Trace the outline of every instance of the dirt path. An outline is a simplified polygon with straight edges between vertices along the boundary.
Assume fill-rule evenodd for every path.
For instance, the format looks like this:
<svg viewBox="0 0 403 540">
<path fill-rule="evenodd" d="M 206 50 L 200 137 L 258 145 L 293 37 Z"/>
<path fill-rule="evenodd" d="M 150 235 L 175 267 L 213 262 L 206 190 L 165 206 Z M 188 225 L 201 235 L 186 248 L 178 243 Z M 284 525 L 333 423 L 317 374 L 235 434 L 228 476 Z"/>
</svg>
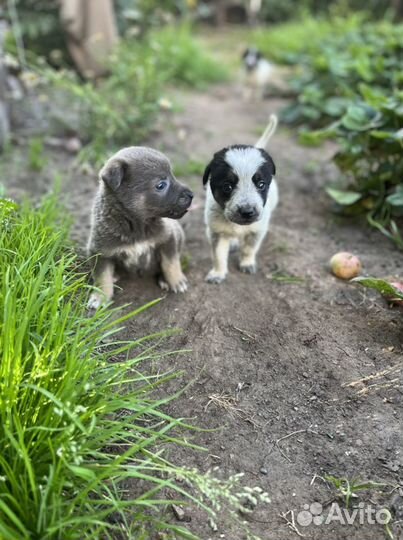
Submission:
<svg viewBox="0 0 403 540">
<path fill-rule="evenodd" d="M 345 384 L 392 368 L 402 362 L 402 312 L 389 309 L 379 298 L 333 278 L 326 269 L 326 262 L 337 250 L 350 250 L 360 255 L 366 272 L 378 276 L 401 273 L 402 256 L 382 236 L 356 224 L 339 221 L 330 213 L 322 185 L 333 172 L 325 165 L 333 148 L 307 149 L 298 145 L 290 133 L 280 129 L 269 146 L 277 166 L 281 201 L 273 219 L 271 231 L 260 252 L 258 273 L 254 277 L 238 273 L 234 258 L 228 280 L 220 286 L 209 285 L 203 280 L 210 267 L 210 255 L 203 228 L 203 192 L 200 176 L 183 178 L 197 193 L 195 209 L 183 220 L 187 235 L 189 291 L 185 296 L 168 295 L 161 303 L 129 324 L 125 335 L 130 338 L 170 327 L 181 328 L 183 332 L 163 345 L 175 349 L 192 349 L 189 353 L 167 357 L 154 369 L 186 372 L 183 377 L 162 390 L 163 394 L 192 383 L 168 409 L 174 415 L 193 419 L 193 423 L 204 428 L 221 428 L 214 432 L 194 434 L 193 441 L 206 447 L 208 452 L 199 454 L 179 449 L 173 457 L 178 463 L 207 470 L 218 466 L 217 474 L 225 476 L 245 472 L 245 483 L 260 486 L 271 494 L 272 504 L 250 516 L 252 530 L 264 540 L 298 538 L 279 514 L 293 510 L 296 516 L 306 504 L 328 502 L 335 494 L 319 476 L 327 475 L 385 482 L 393 486 L 403 483 L 402 373 L 381 376 L 379 386 L 359 395 L 364 385 L 346 388 Z M 282 105 L 273 99 L 259 105 L 240 103 L 236 89 L 225 85 L 210 92 L 180 96 L 183 110 L 165 122 L 163 135 L 150 143 L 168 154 L 175 163 L 192 159 L 207 163 L 213 152 L 230 143 L 254 143 L 269 114 Z M 298 526 L 299 532 L 310 540 L 386 539 L 383 525 L 359 525 L 357 517 L 354 527 L 340 524 Z M 88 213 L 96 182 L 73 174 L 63 187 L 76 221 L 76 233 L 82 242 L 88 231 Z M 117 304 L 132 302 L 138 306 L 161 295 L 151 278 L 121 281 L 116 297 Z M 205 518 L 193 512 L 191 527 L 202 538 L 242 539 L 243 533 L 224 525 L 214 534 Z M 382 495 L 373 490 L 362 497 L 369 504 L 401 506 L 394 519 L 403 520 L 402 498 L 397 491 Z M 10 189 L 40 191 L 45 183 L 17 176 L 9 178 Z M 402 528 L 394 524 L 396 538 L 403 538 Z M 280 281 L 284 275 L 300 279 Z M 390 381 L 400 377 L 400 388 Z"/>
<path fill-rule="evenodd" d="M 184 378 L 170 386 L 176 390 L 185 383 L 194 382 L 169 409 L 175 415 L 194 419 L 196 426 L 221 429 L 215 433 L 196 434 L 192 440 L 207 447 L 209 453 L 192 456 L 181 450 L 175 457 L 180 463 L 198 466 L 204 470 L 217 466 L 222 476 L 243 472 L 248 485 L 259 485 L 269 492 L 273 502 L 269 508 L 251 517 L 252 529 L 264 539 L 284 539 L 298 537 L 278 515 L 294 509 L 296 515 L 306 504 L 329 501 L 333 495 L 323 481 L 314 477 L 328 475 L 401 484 L 403 475 L 402 388 L 378 388 L 357 396 L 363 386 L 350 388 L 343 385 L 396 366 L 402 359 L 402 313 L 389 309 L 375 297 L 335 279 L 327 271 L 326 262 L 335 251 L 347 249 L 360 254 L 366 271 L 374 275 L 396 274 L 401 270 L 401 255 L 380 235 L 350 223 L 336 223 L 323 192 L 325 164 L 333 148 L 308 150 L 300 146 L 281 128 L 270 144 L 270 150 L 276 162 L 281 196 L 270 233 L 261 250 L 257 276 L 247 276 L 238 272 L 234 260 L 227 281 L 219 287 L 205 283 L 204 278 L 210 267 L 210 257 L 203 226 L 203 191 L 200 177 L 186 179 L 197 193 L 196 208 L 186 219 L 187 247 L 190 258 L 188 273 L 191 288 L 185 297 L 170 295 L 157 307 L 132 323 L 127 336 L 143 334 L 168 327 L 182 328 L 183 332 L 174 341 L 174 348 L 192 348 L 191 353 L 164 360 L 162 369 L 185 370 Z M 272 100 L 258 106 L 241 104 L 234 88 L 222 87 L 210 93 L 182 96 L 183 112 L 175 116 L 174 124 L 155 145 L 164 150 L 175 161 L 194 159 L 207 163 L 213 152 L 230 143 L 253 143 L 270 113 L 282 105 Z M 299 527 L 301 533 L 311 539 L 380 539 L 385 535 L 382 525 L 335 525 Z M 151 283 L 125 281 L 118 301 L 142 303 L 158 296 L 158 289 Z M 233 540 L 243 538 L 241 533 L 223 528 L 214 535 L 205 522 L 192 515 L 194 530 L 204 539 L 221 536 Z M 381 497 L 373 491 L 363 499 L 390 505 L 391 496 Z M 293 284 L 269 278 L 282 273 L 302 278 Z M 176 136 L 180 129 L 186 129 L 186 140 L 181 143 Z M 386 383 L 400 374 L 381 378 L 379 383 Z"/>
</svg>

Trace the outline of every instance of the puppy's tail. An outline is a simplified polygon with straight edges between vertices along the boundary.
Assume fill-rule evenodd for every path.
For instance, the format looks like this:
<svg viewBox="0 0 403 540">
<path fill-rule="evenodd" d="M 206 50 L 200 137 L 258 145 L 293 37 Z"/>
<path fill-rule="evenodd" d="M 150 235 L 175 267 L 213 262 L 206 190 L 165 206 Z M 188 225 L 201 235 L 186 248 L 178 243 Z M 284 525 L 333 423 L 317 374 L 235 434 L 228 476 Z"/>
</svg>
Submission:
<svg viewBox="0 0 403 540">
<path fill-rule="evenodd" d="M 256 149 L 257 148 L 265 149 L 269 140 L 274 133 L 277 127 L 278 123 L 278 119 L 276 115 L 271 113 L 270 117 L 269 122 L 264 132 L 260 138 L 255 145 Z"/>
</svg>

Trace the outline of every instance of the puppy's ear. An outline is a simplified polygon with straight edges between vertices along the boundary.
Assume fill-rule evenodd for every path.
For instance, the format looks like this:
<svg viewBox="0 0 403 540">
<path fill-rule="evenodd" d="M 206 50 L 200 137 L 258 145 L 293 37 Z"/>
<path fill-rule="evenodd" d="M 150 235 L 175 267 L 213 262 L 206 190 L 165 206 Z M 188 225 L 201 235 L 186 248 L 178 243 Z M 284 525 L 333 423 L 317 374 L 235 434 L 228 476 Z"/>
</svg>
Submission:
<svg viewBox="0 0 403 540">
<path fill-rule="evenodd" d="M 209 179 L 211 172 L 211 161 L 207 166 L 204 172 L 203 179 L 203 185 L 206 185 Z"/>
<path fill-rule="evenodd" d="M 268 157 L 273 169 L 273 176 L 277 175 L 276 174 L 276 167 L 274 162 L 270 155 Z"/>
<path fill-rule="evenodd" d="M 120 186 L 126 172 L 127 164 L 120 160 L 116 159 L 108 162 L 101 170 L 99 175 L 101 180 L 113 190 L 116 191 Z"/>
</svg>

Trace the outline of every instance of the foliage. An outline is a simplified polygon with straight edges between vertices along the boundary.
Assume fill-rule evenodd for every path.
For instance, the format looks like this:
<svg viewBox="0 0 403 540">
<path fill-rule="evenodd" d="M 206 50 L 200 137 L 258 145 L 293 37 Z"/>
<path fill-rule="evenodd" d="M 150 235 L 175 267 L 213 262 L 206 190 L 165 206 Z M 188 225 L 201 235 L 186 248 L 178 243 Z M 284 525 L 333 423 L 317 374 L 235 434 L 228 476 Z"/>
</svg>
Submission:
<svg viewBox="0 0 403 540">
<path fill-rule="evenodd" d="M 321 48 L 323 41 L 333 34 L 334 37 L 343 36 L 349 31 L 359 28 L 362 23 L 364 16 L 363 14 L 353 14 L 347 18 L 341 16 L 325 17 L 316 17 L 305 14 L 299 20 L 295 20 L 279 25 L 270 27 L 266 27 L 256 30 L 252 33 L 252 39 L 263 53 L 269 58 L 280 63 L 293 64 L 297 64 L 316 55 L 321 53 Z"/>
<path fill-rule="evenodd" d="M 333 159 L 345 177 L 338 190 L 328 190 L 329 195 L 342 207 L 350 213 L 366 212 L 369 223 L 395 242 L 399 248 L 403 250 L 403 240 L 397 222 L 403 215 L 403 159 L 402 150 L 403 132 L 401 128 L 403 115 L 403 92 L 397 90 L 390 96 L 373 90 L 369 87 L 362 85 L 361 90 L 364 99 L 348 106 L 346 113 L 326 132 L 339 139 L 341 147 Z M 311 136 L 321 136 L 320 132 Z"/>
<path fill-rule="evenodd" d="M 143 34 L 150 29 L 159 27 L 163 24 L 172 23 L 175 18 L 181 17 L 185 17 L 190 14 L 190 9 L 193 3 L 191 0 L 165 0 L 163 3 L 158 0 L 117 0 L 115 3 L 119 26 L 123 34 Z"/>
<path fill-rule="evenodd" d="M 68 56 L 65 52 L 65 40 L 60 26 L 59 7 L 58 3 L 53 0 L 14 0 L 7 5 L 15 4 L 15 11 L 10 9 L 8 14 L 11 22 L 15 27 L 14 30 L 20 33 L 25 47 L 39 55 L 46 56 L 49 60 L 58 58 L 58 63 L 60 63 L 62 55 L 66 61 Z M 53 53 L 58 50 L 57 56 Z"/>
<path fill-rule="evenodd" d="M 59 6 L 55 0 L 15 0 L 15 15 L 9 12 L 9 18 L 13 24 L 17 23 L 25 46 L 28 50 L 45 57 L 53 64 L 60 65 L 68 61 L 68 54 L 66 50 L 66 43 L 60 21 Z M 152 28 L 158 28 L 177 19 L 186 17 L 191 11 L 192 2 L 188 0 L 166 0 L 163 4 L 157 0 L 115 0 L 114 4 L 117 22 L 122 34 L 137 35 L 142 35 Z"/>
<path fill-rule="evenodd" d="M 29 165 L 30 169 L 34 171 L 39 172 L 46 166 L 47 161 L 44 155 L 44 146 L 43 142 L 41 138 L 32 138 L 29 143 L 28 156 Z"/>
<path fill-rule="evenodd" d="M 179 85 L 202 88 L 207 84 L 216 82 L 225 78 L 228 74 L 204 49 L 202 45 L 193 37 L 191 28 L 186 25 L 165 28 L 152 32 L 142 40 L 125 40 L 113 55 L 110 61 L 110 76 L 98 84 L 91 82 L 82 83 L 74 73 L 63 71 L 45 70 L 45 78 L 65 89 L 71 95 L 80 111 L 81 123 L 80 135 L 90 144 L 82 152 L 82 158 L 97 164 L 104 162 L 106 152 L 114 150 L 119 147 L 142 143 L 147 135 L 160 108 L 160 99 L 163 95 L 167 85 Z"/>
<path fill-rule="evenodd" d="M 377 278 L 369 277 L 357 277 L 351 281 L 356 282 L 363 286 L 377 291 L 391 302 L 403 302 L 403 292 L 396 287 L 393 283 L 386 280 Z"/>
<path fill-rule="evenodd" d="M 203 174 L 206 166 L 205 163 L 197 159 L 190 159 L 186 162 L 181 163 L 179 162 L 175 163 L 174 170 L 175 173 L 178 177 L 193 176 L 201 177 Z"/>
<path fill-rule="evenodd" d="M 262 0 L 261 18 L 266 22 L 278 23 L 297 18 L 303 13 L 310 13 L 314 15 L 326 15 L 335 11 L 350 12 L 354 10 L 359 11 L 369 11 L 376 17 L 384 16 L 388 9 L 390 9 L 390 3 L 386 0 L 301 0 L 297 3 L 293 0 L 283 0 L 281 3 L 276 0 Z"/>
<path fill-rule="evenodd" d="M 389 484 L 375 482 L 370 480 L 365 482 L 355 479 L 341 478 L 330 475 L 328 475 L 324 478 L 338 490 L 341 497 L 343 498 L 346 508 L 349 508 L 350 504 L 352 498 L 357 497 L 357 494 L 363 491 L 376 490 L 387 487 Z"/>
<path fill-rule="evenodd" d="M 194 37 L 194 29 L 189 25 L 183 24 L 178 26 L 167 26 L 160 30 L 151 33 L 146 43 L 145 47 L 150 49 L 155 56 L 158 68 L 164 74 L 165 82 L 180 84 L 194 88 L 204 89 L 207 84 L 219 82 L 228 78 L 228 72 L 224 66 L 209 55 L 204 49 L 203 45 Z"/>
<path fill-rule="evenodd" d="M 403 163 L 402 142 L 403 94 L 401 90 L 403 81 L 401 66 L 403 59 L 403 27 L 386 21 L 378 23 L 366 22 L 362 17 L 353 16 L 344 21 L 337 17 L 326 22 L 317 22 L 307 19 L 306 28 L 300 31 L 300 38 L 304 34 L 310 45 L 304 51 L 292 40 L 287 54 L 282 53 L 284 62 L 293 62 L 297 67 L 297 72 L 290 84 L 295 93 L 295 98 L 292 104 L 283 111 L 282 117 L 285 122 L 304 125 L 308 129 L 321 128 L 315 131 L 304 131 L 301 136 L 302 143 L 319 144 L 325 139 L 330 137 L 339 141 L 340 149 L 333 159 L 342 174 L 342 181 L 326 190 L 341 208 L 345 208 L 349 214 L 362 212 L 366 214 L 370 224 L 376 227 L 403 249 L 403 241 L 396 222 L 403 214 Z M 325 38 L 327 24 L 333 24 L 334 30 Z"/>
<path fill-rule="evenodd" d="M 139 369 L 151 360 L 156 361 L 165 354 L 156 352 L 157 338 L 164 337 L 164 332 L 119 343 L 115 334 L 128 318 L 137 315 L 150 304 L 123 316 L 118 311 L 105 308 L 89 319 L 85 308 L 88 290 L 76 256 L 66 245 L 68 231 L 65 221 L 60 222 L 61 211 L 53 198 L 46 200 L 36 212 L 27 206 L 19 208 L 13 201 L 0 200 L 0 352 L 0 537 L 5 540 L 37 538 L 43 540 L 101 538 L 145 538 L 150 522 L 155 531 L 171 531 L 175 538 L 195 538 L 186 528 L 165 522 L 158 509 L 177 500 L 187 499 L 207 511 L 215 519 L 222 506 L 228 507 L 234 515 L 251 496 L 257 501 L 267 501 L 267 496 L 257 488 L 243 488 L 239 486 L 240 475 L 221 481 L 211 475 L 175 466 L 164 458 L 164 453 L 174 444 L 185 444 L 174 431 L 187 426 L 181 421 L 171 418 L 162 410 L 172 397 L 153 398 L 153 390 L 173 375 L 147 375 Z M 166 488 L 175 499 L 166 500 L 163 493 Z"/>
<path fill-rule="evenodd" d="M 403 55 L 402 27 L 394 25 L 386 21 L 378 24 L 365 22 L 362 18 L 353 17 L 347 20 L 347 30 L 343 31 L 343 19 L 332 19 L 336 29 L 327 36 L 320 39 L 312 38 L 310 51 L 299 52 L 292 60 L 299 68 L 299 72 L 291 85 L 297 95 L 296 101 L 284 114 L 285 120 L 294 123 L 307 123 L 311 126 L 324 126 L 332 119 L 338 118 L 345 112 L 351 101 L 360 96 L 360 83 L 365 83 L 377 88 L 398 88 L 403 79 L 400 68 Z M 311 27 L 312 35 L 315 35 L 315 29 Z"/>
</svg>

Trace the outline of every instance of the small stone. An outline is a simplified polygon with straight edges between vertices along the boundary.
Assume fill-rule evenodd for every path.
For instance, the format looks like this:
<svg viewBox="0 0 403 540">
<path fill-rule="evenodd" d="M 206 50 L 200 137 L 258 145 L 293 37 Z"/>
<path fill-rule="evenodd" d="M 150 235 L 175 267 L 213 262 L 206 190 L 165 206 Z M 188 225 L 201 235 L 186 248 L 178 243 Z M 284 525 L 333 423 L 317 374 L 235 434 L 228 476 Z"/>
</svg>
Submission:
<svg viewBox="0 0 403 540">
<path fill-rule="evenodd" d="M 159 107 L 163 110 L 172 110 L 173 106 L 172 102 L 168 99 L 163 97 L 159 99 L 158 103 Z"/>
<path fill-rule="evenodd" d="M 172 510 L 175 516 L 178 521 L 185 521 L 186 519 L 186 515 L 184 510 L 180 506 L 173 504 L 171 505 L 172 509 Z"/>
<path fill-rule="evenodd" d="M 64 148 L 65 146 L 66 151 L 72 154 L 76 154 L 77 153 L 81 150 L 82 146 L 82 144 L 79 138 L 77 137 L 71 137 L 65 141 Z"/>
<path fill-rule="evenodd" d="M 179 129 L 177 134 L 178 138 L 180 141 L 184 141 L 186 139 L 187 135 L 187 133 L 185 129 L 181 128 L 182 129 Z"/>
<path fill-rule="evenodd" d="M 268 475 L 268 471 L 265 467 L 261 467 L 259 472 L 264 475 Z"/>
<path fill-rule="evenodd" d="M 304 378 L 309 378 L 309 376 L 307 372 L 303 372 L 302 375 Z"/>
</svg>

